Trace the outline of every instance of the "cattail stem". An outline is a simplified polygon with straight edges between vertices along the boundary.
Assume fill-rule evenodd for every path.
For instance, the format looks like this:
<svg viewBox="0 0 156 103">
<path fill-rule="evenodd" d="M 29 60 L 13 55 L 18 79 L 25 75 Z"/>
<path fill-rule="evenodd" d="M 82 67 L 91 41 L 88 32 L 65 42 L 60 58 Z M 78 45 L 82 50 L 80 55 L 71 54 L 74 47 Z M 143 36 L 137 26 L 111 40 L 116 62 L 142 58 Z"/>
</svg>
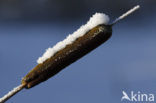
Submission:
<svg viewBox="0 0 156 103">
<path fill-rule="evenodd" d="M 111 25 L 114 25 L 115 24 L 126 17 L 134 12 L 140 8 L 140 6 L 138 5 L 136 6 L 125 13 L 116 19 Z"/>
<path fill-rule="evenodd" d="M 16 87 L 12 90 L 10 91 L 5 95 L 1 98 L 0 99 L 0 103 L 3 103 L 9 99 L 17 93 L 22 90 L 25 86 L 26 85 L 22 84 Z"/>
</svg>

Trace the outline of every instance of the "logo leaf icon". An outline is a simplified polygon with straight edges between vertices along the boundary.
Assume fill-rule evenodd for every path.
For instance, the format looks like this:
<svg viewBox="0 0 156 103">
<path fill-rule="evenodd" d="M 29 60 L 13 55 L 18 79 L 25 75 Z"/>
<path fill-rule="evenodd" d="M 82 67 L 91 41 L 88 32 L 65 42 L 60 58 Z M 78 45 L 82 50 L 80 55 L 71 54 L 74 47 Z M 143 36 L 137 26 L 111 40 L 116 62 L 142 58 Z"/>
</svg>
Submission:
<svg viewBox="0 0 156 103">
<path fill-rule="evenodd" d="M 131 100 L 125 91 L 122 91 L 123 95 L 121 99 L 122 102 L 124 99 L 131 101 Z"/>
</svg>

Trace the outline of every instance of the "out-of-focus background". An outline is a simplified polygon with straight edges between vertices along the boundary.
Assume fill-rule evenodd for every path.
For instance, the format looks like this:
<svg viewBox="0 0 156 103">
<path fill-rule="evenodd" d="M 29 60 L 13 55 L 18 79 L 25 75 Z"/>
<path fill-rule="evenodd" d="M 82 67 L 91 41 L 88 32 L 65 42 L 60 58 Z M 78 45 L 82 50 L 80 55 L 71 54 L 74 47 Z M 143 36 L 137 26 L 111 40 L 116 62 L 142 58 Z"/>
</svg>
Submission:
<svg viewBox="0 0 156 103">
<path fill-rule="evenodd" d="M 149 94 L 149 93 L 156 94 L 156 21 L 156 0 L 63 0 L 0 0 L 0 97 L 5 94 L 14 87 L 20 84 L 20 80 L 24 76 L 37 64 L 35 60 L 44 53 L 45 49 L 54 45 L 59 41 L 64 39 L 69 34 L 73 32 L 88 21 L 89 17 L 93 15 L 96 12 L 103 12 L 109 15 L 112 21 L 119 16 L 134 6 L 140 3 L 141 9 L 120 22 L 113 27 L 113 34 L 111 39 L 101 46 L 65 69 L 55 76 L 47 81 L 31 89 L 27 90 L 25 89 L 8 101 L 8 103 L 81 103 L 121 103 L 122 91 L 126 91 L 129 95 L 131 91 Z"/>
</svg>

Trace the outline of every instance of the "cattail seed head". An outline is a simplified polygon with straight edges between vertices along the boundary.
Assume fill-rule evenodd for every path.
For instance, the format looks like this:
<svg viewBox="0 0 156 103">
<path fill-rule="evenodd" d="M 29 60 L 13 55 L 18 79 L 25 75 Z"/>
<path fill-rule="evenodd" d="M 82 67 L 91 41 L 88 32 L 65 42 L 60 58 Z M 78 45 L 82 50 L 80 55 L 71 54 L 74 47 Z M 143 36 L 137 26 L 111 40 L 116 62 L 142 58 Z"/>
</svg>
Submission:
<svg viewBox="0 0 156 103">
<path fill-rule="evenodd" d="M 84 35 L 78 38 L 72 43 L 68 45 L 64 48 L 59 51 L 54 55 L 42 63 L 37 65 L 34 69 L 33 69 L 23 78 L 22 83 L 23 83 L 27 84 L 26 88 L 30 88 L 48 79 L 53 76 L 59 72 L 64 68 L 77 60 L 91 51 L 100 45 L 107 40 L 108 40 L 112 33 L 112 28 L 110 25 L 106 25 L 102 24 L 103 25 L 99 25 L 90 30 Z"/>
</svg>

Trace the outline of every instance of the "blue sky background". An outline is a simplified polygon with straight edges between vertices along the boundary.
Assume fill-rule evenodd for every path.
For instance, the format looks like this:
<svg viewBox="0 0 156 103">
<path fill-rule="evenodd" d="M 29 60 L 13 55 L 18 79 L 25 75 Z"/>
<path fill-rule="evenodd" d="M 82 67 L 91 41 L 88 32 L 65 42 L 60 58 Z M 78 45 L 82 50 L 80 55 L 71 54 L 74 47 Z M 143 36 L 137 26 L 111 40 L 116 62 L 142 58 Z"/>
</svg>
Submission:
<svg viewBox="0 0 156 103">
<path fill-rule="evenodd" d="M 107 103 L 105 102 L 114 103 L 121 103 L 122 92 L 123 90 L 129 93 L 132 91 L 150 94 L 151 93 L 156 94 L 156 74 L 156 28 L 156 16 L 155 11 L 156 9 L 151 6 L 146 2 L 148 5 L 141 3 L 142 8 L 138 11 L 124 20 L 117 24 L 113 28 L 113 34 L 110 40 L 105 43 L 87 55 L 71 65 L 52 78 L 45 82 L 33 88 L 23 90 L 8 101 L 8 103 L 54 103 Z M 90 14 L 94 11 L 90 10 L 87 15 L 78 17 L 81 19 L 75 18 L 69 20 L 67 19 L 56 19 L 46 20 L 46 18 L 35 21 L 33 18 L 34 16 L 30 20 L 22 18 L 11 19 L 1 18 L 0 29 L 0 93 L 0 97 L 7 93 L 11 89 L 20 84 L 21 78 L 27 74 L 36 64 L 36 60 L 44 53 L 45 49 L 56 44 L 59 41 L 64 39 L 68 34 L 73 32 L 77 29 L 89 19 Z M 120 15 L 136 4 L 132 3 L 133 4 L 126 7 L 128 8 L 123 7 L 122 12 L 118 10 L 111 11 L 110 7 L 108 11 L 113 13 L 108 13 L 112 19 Z M 121 2 L 114 7 L 119 6 L 127 3 L 121 1 Z M 105 10 L 101 5 L 100 11 Z M 110 1 L 109 5 L 114 5 L 114 3 Z M 68 18 L 65 14 L 64 18 Z M 54 16 L 58 17 L 55 13 Z"/>
</svg>

